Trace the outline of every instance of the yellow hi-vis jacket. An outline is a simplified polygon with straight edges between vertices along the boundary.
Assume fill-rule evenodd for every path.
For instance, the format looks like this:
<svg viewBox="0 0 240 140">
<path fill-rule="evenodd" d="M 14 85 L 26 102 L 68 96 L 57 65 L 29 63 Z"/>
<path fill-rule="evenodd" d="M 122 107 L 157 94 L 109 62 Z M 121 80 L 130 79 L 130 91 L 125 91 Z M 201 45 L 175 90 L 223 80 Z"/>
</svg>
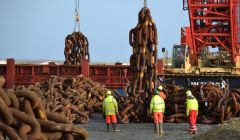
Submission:
<svg viewBox="0 0 240 140">
<path fill-rule="evenodd" d="M 150 113 L 157 112 L 163 112 L 164 114 L 165 108 L 165 103 L 163 99 L 158 95 L 154 95 L 151 100 L 150 105 Z"/>
<path fill-rule="evenodd" d="M 105 115 L 115 115 L 116 113 L 117 111 L 118 113 L 118 106 L 116 101 L 112 95 L 108 95 L 104 100 L 102 106 L 102 110 L 104 114 L 105 112 Z"/>
<path fill-rule="evenodd" d="M 186 115 L 188 116 L 190 111 L 193 110 L 199 111 L 198 110 L 198 100 L 197 102 L 196 98 L 192 97 L 194 98 L 188 98 L 187 96 L 187 102 Z"/>
</svg>

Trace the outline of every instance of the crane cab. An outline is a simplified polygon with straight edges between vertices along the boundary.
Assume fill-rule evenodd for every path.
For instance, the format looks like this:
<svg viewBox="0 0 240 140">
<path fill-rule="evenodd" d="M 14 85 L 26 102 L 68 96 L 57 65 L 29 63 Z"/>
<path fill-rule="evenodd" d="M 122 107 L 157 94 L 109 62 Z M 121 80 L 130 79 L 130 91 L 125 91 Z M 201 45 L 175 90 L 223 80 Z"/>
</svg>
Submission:
<svg viewBox="0 0 240 140">
<path fill-rule="evenodd" d="M 184 45 L 175 45 L 173 46 L 172 55 L 172 66 L 170 68 L 166 69 L 166 72 L 169 73 L 189 73 L 190 68 L 191 66 L 189 58 L 189 52 L 188 45 L 182 44 Z"/>
<path fill-rule="evenodd" d="M 185 60 L 187 59 L 188 55 L 188 50 L 186 45 L 175 45 L 173 46 L 172 55 L 172 67 L 177 68 L 184 68 L 185 66 Z"/>
</svg>

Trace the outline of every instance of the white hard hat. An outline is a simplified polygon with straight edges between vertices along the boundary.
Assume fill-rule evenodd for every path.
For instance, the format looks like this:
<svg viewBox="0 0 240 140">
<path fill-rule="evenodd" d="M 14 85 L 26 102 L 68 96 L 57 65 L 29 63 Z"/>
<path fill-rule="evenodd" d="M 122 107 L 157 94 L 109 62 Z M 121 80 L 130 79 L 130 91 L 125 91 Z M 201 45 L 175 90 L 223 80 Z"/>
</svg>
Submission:
<svg viewBox="0 0 240 140">
<path fill-rule="evenodd" d="M 186 93 L 187 96 L 192 96 L 192 92 L 189 90 L 187 90 Z"/>
<path fill-rule="evenodd" d="M 164 87 L 160 86 L 159 85 L 158 90 L 163 90 L 163 88 Z"/>
<path fill-rule="evenodd" d="M 107 90 L 106 95 L 111 95 L 111 91 L 109 90 Z"/>
</svg>

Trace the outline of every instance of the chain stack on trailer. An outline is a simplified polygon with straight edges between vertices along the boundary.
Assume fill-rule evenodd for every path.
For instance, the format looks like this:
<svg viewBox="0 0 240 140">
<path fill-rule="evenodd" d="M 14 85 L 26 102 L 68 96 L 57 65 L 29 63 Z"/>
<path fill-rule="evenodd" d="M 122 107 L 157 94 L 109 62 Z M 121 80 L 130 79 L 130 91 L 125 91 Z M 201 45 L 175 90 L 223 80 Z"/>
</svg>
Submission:
<svg viewBox="0 0 240 140">
<path fill-rule="evenodd" d="M 64 64 L 69 65 L 80 65 L 80 62 L 83 60 L 90 60 L 89 51 L 88 46 L 89 48 L 89 43 L 87 37 L 86 38 L 82 32 L 80 32 L 80 23 L 79 6 L 79 0 L 75 0 L 75 19 L 74 32 L 66 37 L 65 40 L 65 48 L 64 50 L 65 60 Z M 76 29 L 76 25 L 78 29 L 77 31 Z"/>
</svg>

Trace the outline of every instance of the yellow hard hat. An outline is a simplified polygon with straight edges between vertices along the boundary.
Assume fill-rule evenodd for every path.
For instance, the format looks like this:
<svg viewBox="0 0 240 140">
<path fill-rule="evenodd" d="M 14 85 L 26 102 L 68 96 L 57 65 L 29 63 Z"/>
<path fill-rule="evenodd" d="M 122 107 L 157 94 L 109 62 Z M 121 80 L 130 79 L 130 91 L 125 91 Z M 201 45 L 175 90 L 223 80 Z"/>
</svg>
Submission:
<svg viewBox="0 0 240 140">
<path fill-rule="evenodd" d="M 192 92 L 189 90 L 187 90 L 186 93 L 187 96 L 192 96 Z"/>
<path fill-rule="evenodd" d="M 164 87 L 160 86 L 159 85 L 158 90 L 163 90 L 163 88 Z"/>
<path fill-rule="evenodd" d="M 107 90 L 106 95 L 111 95 L 111 91 L 109 90 Z"/>
</svg>

